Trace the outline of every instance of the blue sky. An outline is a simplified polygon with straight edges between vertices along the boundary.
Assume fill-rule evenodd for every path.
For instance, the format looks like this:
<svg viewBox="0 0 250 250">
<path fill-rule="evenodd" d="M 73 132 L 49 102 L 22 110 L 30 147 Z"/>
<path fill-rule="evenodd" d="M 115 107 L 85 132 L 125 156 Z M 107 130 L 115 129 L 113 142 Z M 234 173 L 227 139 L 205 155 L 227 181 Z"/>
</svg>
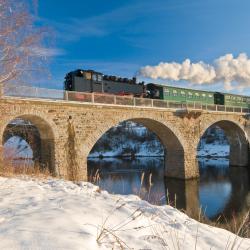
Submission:
<svg viewBox="0 0 250 250">
<path fill-rule="evenodd" d="M 114 0 L 105 1 L 67 0 L 56 1 L 42 0 L 39 4 L 38 16 L 41 22 L 53 28 L 54 34 L 52 43 L 54 56 L 50 61 L 51 78 L 43 80 L 41 84 L 57 88 L 62 88 L 64 75 L 69 71 L 79 68 L 90 68 L 108 74 L 132 77 L 142 67 L 146 65 L 155 65 L 161 62 L 181 62 L 187 58 L 194 62 L 203 61 L 210 64 L 217 58 L 228 53 L 232 53 L 236 56 L 242 52 L 250 55 L 250 17 L 249 13 L 250 7 L 250 0 L 189 0 L 128 0 L 124 1 Z M 204 85 L 195 88 L 223 90 L 223 86 L 219 84 L 209 86 Z M 164 82 L 184 86 L 189 86 L 186 82 L 177 83 L 165 80 Z M 149 78 L 147 82 L 153 82 Z"/>
</svg>

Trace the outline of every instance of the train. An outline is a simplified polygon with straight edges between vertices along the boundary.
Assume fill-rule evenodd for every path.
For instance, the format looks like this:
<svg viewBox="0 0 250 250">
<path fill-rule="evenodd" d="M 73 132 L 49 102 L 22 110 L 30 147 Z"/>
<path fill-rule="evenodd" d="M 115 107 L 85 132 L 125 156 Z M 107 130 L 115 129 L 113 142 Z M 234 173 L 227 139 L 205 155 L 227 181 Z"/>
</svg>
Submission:
<svg viewBox="0 0 250 250">
<path fill-rule="evenodd" d="M 144 82 L 137 83 L 135 76 L 131 79 L 114 76 L 104 75 L 102 73 L 91 70 L 81 70 L 80 69 L 67 73 L 65 77 L 65 90 L 71 91 L 82 92 L 94 92 L 110 94 L 123 95 L 132 95 L 136 97 L 143 97 L 145 90 Z"/>
<path fill-rule="evenodd" d="M 64 84 L 64 89 L 68 91 L 97 93 L 102 93 L 116 95 L 120 95 L 165 100 L 169 101 L 186 103 L 191 102 L 198 102 L 202 104 L 212 104 L 246 108 L 250 108 L 250 96 L 239 95 L 227 93 L 197 90 L 153 83 L 137 82 L 136 77 L 130 79 L 109 75 L 105 75 L 99 72 L 92 70 L 77 69 L 66 74 Z M 74 99 L 81 98 L 81 95 L 75 94 Z"/>
</svg>

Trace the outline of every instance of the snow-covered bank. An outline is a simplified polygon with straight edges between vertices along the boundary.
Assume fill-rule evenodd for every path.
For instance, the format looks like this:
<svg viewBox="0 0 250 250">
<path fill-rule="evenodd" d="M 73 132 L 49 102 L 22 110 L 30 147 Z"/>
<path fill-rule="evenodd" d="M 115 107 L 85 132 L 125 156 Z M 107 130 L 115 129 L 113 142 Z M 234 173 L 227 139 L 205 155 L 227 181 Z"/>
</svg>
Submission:
<svg viewBox="0 0 250 250">
<path fill-rule="evenodd" d="M 200 157 L 208 157 L 206 156 L 215 157 L 228 157 L 229 155 L 230 146 L 227 144 L 223 144 L 214 143 L 210 144 L 203 144 L 202 147 L 197 150 L 197 156 Z"/>
<path fill-rule="evenodd" d="M 224 158 L 229 156 L 229 145 L 227 144 L 223 144 L 214 143 L 210 144 L 203 144 L 202 147 L 197 150 L 197 156 L 200 157 L 219 157 Z M 150 149 L 149 148 L 145 142 L 138 147 L 138 150 L 134 155 L 138 157 L 148 156 L 153 157 L 157 157 L 164 156 L 164 152 L 160 149 L 156 147 L 154 147 Z M 126 154 L 122 152 L 121 145 L 120 147 L 115 149 L 115 150 L 105 152 L 105 151 L 98 152 L 94 152 L 89 155 L 89 158 L 97 158 L 101 155 L 103 157 L 113 157 L 126 156 Z"/>
<path fill-rule="evenodd" d="M 217 157 L 222 158 L 229 157 L 229 152 L 230 148 L 228 144 L 224 144 L 213 143 L 209 144 L 203 144 L 197 151 L 197 156 L 200 157 Z M 152 157 L 160 157 L 164 156 L 164 152 L 160 149 L 156 147 L 149 148 L 147 144 L 148 143 L 145 143 L 141 144 L 134 156 L 139 157 L 149 156 Z M 98 152 L 94 152 L 89 155 L 89 158 L 96 158 L 100 157 L 100 155 L 103 157 L 119 157 L 121 156 L 125 158 L 126 154 L 122 152 L 121 146 L 117 148 L 114 150 L 105 152 L 105 151 Z M 130 155 L 129 153 L 128 156 Z"/>
<path fill-rule="evenodd" d="M 198 223 L 184 214 L 169 206 L 158 207 L 141 200 L 135 196 L 126 196 L 112 195 L 105 192 L 100 192 L 97 187 L 89 183 L 81 183 L 77 185 L 71 182 L 53 179 L 49 180 L 9 179 L 0 177 L 0 184 L 0 249 L 68 249 L 112 249 L 115 245 L 115 249 L 121 249 L 120 245 L 134 249 L 232 249 L 232 244 L 235 244 L 233 249 L 248 249 L 250 245 L 250 239 L 242 239 L 227 231 Z M 103 234 L 99 235 L 102 227 Z M 99 237 L 99 243 L 95 240 Z"/>
</svg>

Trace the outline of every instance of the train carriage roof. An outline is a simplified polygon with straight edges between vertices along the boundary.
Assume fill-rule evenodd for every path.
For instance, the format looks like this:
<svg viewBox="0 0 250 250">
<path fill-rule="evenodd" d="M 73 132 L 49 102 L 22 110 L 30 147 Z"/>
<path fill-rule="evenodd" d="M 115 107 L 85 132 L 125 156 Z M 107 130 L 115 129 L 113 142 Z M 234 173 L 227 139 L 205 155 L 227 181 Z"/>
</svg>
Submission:
<svg viewBox="0 0 250 250">
<path fill-rule="evenodd" d="M 166 87 L 180 90 L 193 91 L 201 92 L 210 93 L 216 93 L 212 91 L 201 90 L 189 88 L 185 88 L 179 87 L 169 85 L 161 84 L 149 83 L 146 85 L 152 85 L 160 87 Z"/>
</svg>

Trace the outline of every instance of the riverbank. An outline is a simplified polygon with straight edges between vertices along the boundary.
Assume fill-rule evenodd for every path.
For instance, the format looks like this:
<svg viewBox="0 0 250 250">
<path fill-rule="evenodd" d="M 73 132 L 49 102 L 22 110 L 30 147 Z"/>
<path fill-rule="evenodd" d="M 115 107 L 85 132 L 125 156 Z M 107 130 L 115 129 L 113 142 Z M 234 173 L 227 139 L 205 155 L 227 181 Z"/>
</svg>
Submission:
<svg viewBox="0 0 250 250">
<path fill-rule="evenodd" d="M 117 150 L 106 151 L 94 152 L 90 153 L 88 158 L 113 158 L 118 157 L 116 158 L 137 157 L 164 157 L 164 153 L 162 150 L 158 150 L 157 147 L 151 148 L 153 149 L 150 148 L 146 145 L 142 144 L 138 149 L 138 150 L 132 153 L 131 154 L 131 149 L 129 153 L 125 153 L 122 151 L 122 147 L 120 144 L 119 147 L 115 149 Z M 218 157 L 225 158 L 229 157 L 229 152 L 230 148 L 228 144 L 210 143 L 212 144 L 204 144 L 199 148 L 197 150 L 197 157 Z"/>
<path fill-rule="evenodd" d="M 113 249 L 121 249 L 125 248 L 142 249 L 233 249 L 248 249 L 250 245 L 250 239 L 243 239 L 227 231 L 199 223 L 170 206 L 155 206 L 141 200 L 137 196 L 131 195 L 123 196 L 110 194 L 89 183 L 83 182 L 77 184 L 67 181 L 53 179 L 39 180 L 28 178 L 6 178 L 0 177 L 0 200 L 0 249 Z"/>
</svg>

